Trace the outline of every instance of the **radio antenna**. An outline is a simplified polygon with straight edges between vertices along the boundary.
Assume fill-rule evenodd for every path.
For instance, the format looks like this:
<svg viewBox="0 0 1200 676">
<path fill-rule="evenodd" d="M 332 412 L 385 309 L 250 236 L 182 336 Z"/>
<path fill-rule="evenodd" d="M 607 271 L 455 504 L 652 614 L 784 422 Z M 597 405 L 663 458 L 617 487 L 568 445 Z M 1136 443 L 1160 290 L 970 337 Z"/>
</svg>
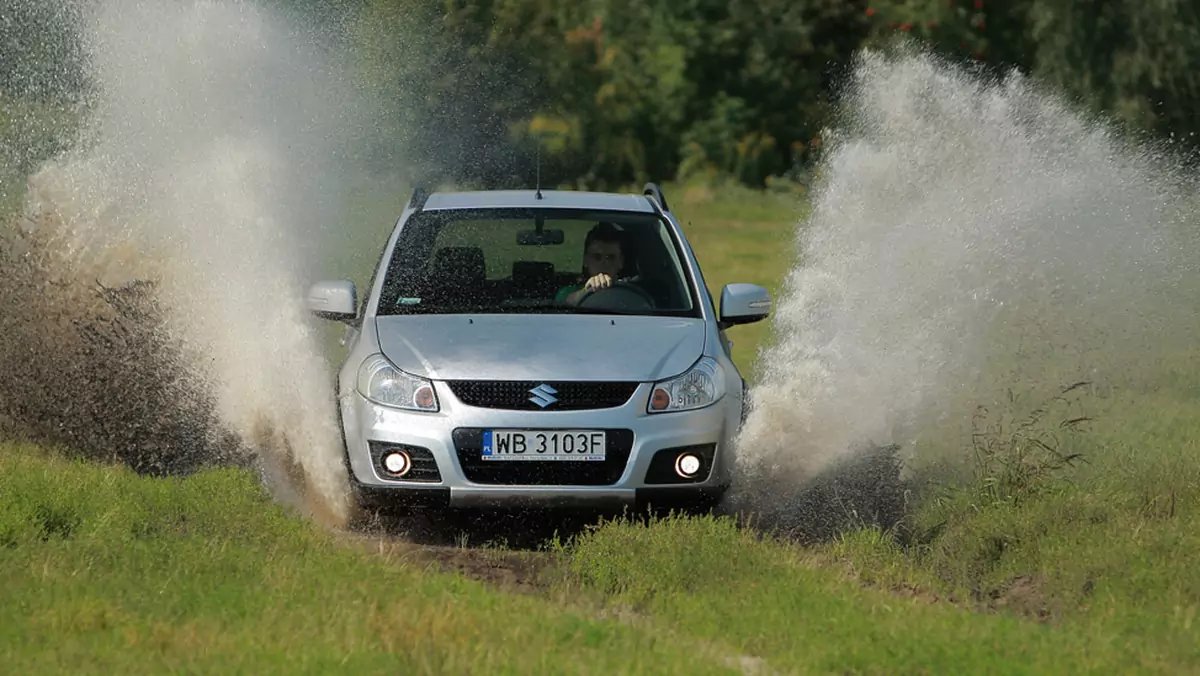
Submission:
<svg viewBox="0 0 1200 676">
<path fill-rule="evenodd" d="M 541 138 L 539 134 L 537 138 L 537 142 L 535 154 L 536 176 L 536 191 L 535 198 L 539 200 L 543 199 L 543 198 L 540 188 L 540 156 Z"/>
</svg>

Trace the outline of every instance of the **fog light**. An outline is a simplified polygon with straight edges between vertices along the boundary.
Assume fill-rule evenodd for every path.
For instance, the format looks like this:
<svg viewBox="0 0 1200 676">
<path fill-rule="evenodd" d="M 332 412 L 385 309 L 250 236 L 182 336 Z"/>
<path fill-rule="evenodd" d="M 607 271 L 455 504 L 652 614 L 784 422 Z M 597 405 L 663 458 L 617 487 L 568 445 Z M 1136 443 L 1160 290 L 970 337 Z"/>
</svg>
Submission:
<svg viewBox="0 0 1200 676">
<path fill-rule="evenodd" d="M 691 453 L 684 453 L 677 457 L 675 464 L 675 470 L 680 477 L 687 478 L 691 478 L 699 471 L 702 463 L 699 457 Z"/>
<path fill-rule="evenodd" d="M 386 470 L 390 473 L 397 476 L 402 476 L 408 472 L 411 466 L 411 460 L 407 453 L 400 451 L 391 451 L 384 455 L 383 460 L 383 464 Z"/>
</svg>

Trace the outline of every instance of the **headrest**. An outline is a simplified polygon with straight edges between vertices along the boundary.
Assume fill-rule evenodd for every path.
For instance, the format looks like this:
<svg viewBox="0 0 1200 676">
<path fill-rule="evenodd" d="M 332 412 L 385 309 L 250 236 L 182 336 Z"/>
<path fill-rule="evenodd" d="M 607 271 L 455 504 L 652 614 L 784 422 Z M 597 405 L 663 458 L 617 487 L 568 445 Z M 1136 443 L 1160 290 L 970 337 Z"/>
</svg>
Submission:
<svg viewBox="0 0 1200 676">
<path fill-rule="evenodd" d="M 486 268 L 484 255 L 482 249 L 475 247 L 446 247 L 436 251 L 432 272 L 437 275 L 442 276 L 448 281 L 452 280 L 459 283 L 483 282 L 486 277 Z"/>
<path fill-rule="evenodd" d="M 555 271 L 554 264 L 550 262 L 538 261 L 529 261 L 519 260 L 512 263 L 512 276 L 513 280 L 518 282 L 527 281 L 535 281 L 549 278 L 552 279 Z"/>
</svg>

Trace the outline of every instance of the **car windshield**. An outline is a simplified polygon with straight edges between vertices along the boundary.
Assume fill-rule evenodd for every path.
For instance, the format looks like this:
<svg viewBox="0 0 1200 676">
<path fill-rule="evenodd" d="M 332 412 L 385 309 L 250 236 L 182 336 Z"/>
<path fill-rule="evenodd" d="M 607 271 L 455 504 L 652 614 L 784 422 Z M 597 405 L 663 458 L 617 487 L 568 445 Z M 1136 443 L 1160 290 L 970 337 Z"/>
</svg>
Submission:
<svg viewBox="0 0 1200 676">
<path fill-rule="evenodd" d="M 689 274 L 682 264 L 681 246 L 666 221 L 654 213 L 502 208 L 498 209 L 429 211 L 416 213 L 403 226 L 387 269 L 378 308 L 378 315 L 470 313 L 514 314 L 523 313 L 604 313 L 700 317 Z M 612 281 L 608 288 L 589 291 L 582 286 L 598 274 Z"/>
</svg>

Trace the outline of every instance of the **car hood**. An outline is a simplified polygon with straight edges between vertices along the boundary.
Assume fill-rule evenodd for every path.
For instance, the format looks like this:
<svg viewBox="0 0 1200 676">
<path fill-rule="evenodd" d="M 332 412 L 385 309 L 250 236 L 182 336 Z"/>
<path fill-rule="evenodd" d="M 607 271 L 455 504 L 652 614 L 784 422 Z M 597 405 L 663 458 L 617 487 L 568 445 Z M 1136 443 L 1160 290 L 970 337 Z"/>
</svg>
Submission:
<svg viewBox="0 0 1200 676">
<path fill-rule="evenodd" d="M 402 371 L 434 379 L 648 381 L 678 375 L 692 366 L 703 354 L 706 327 L 701 319 L 642 316 L 577 315 L 410 315 L 377 317 L 375 321 L 381 352 Z"/>
</svg>

